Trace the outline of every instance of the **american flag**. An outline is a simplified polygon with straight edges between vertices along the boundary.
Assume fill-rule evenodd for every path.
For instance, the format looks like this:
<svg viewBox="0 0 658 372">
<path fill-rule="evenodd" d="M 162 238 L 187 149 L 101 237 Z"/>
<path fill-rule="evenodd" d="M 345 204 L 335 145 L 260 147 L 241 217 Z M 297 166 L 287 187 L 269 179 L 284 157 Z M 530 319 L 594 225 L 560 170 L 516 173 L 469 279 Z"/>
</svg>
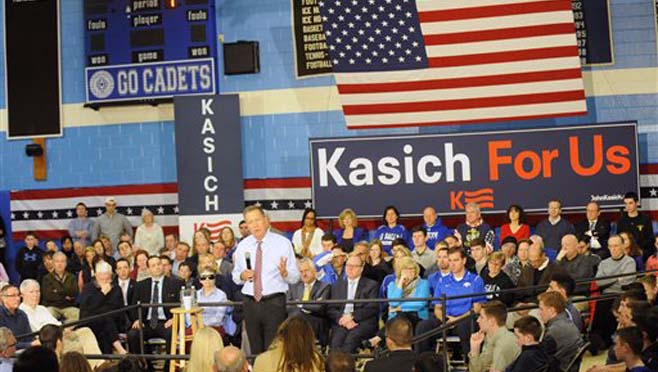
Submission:
<svg viewBox="0 0 658 372">
<path fill-rule="evenodd" d="M 175 183 L 151 184 L 63 189 L 14 191 L 10 193 L 11 200 L 12 240 L 22 240 L 28 231 L 35 231 L 40 239 L 57 239 L 66 234 L 69 222 L 76 216 L 75 206 L 79 201 L 87 204 L 89 217 L 94 218 L 104 213 L 104 199 L 109 196 L 115 196 L 117 203 L 117 211 L 125 215 L 135 228 L 141 224 L 141 210 L 148 207 L 154 214 L 156 222 L 162 226 L 166 233 L 178 231 L 178 201 L 177 186 Z M 311 205 L 311 178 L 284 178 L 280 179 L 253 179 L 245 180 L 245 205 L 259 204 L 267 211 L 274 227 L 284 231 L 291 231 L 299 227 L 303 210 Z M 206 226 L 217 230 L 216 226 Z"/>
<path fill-rule="evenodd" d="M 573 16 L 570 0 L 321 0 L 319 4 L 336 81 L 348 128 L 365 128 L 440 125 L 567 116 L 585 114 L 587 110 Z"/>
</svg>

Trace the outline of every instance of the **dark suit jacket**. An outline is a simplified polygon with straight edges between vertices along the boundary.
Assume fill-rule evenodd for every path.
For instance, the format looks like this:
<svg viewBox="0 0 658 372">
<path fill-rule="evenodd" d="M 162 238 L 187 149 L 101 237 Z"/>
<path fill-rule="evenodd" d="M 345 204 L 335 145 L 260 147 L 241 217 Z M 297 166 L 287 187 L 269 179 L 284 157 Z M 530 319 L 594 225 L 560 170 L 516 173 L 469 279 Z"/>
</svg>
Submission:
<svg viewBox="0 0 658 372">
<path fill-rule="evenodd" d="M 379 307 L 377 303 L 355 303 L 352 315 L 355 322 L 365 326 L 376 327 L 378 318 Z M 378 299 L 378 287 L 377 283 L 367 278 L 361 277 L 357 286 L 355 294 L 355 299 Z M 333 285 L 331 291 L 331 299 L 346 299 L 348 292 L 348 279 L 340 280 Z M 337 324 L 344 312 L 345 304 L 332 304 L 328 306 L 327 311 L 330 319 Z"/>
<path fill-rule="evenodd" d="M 609 221 L 602 220 L 599 218 L 596 223 L 593 232 L 592 230 L 592 235 L 597 238 L 601 245 L 601 249 L 607 249 L 607 241 L 610 236 L 611 225 Z M 589 231 L 589 222 L 586 218 L 585 220 L 578 223 L 574 226 L 576 235 L 579 240 L 584 237 L 586 232 Z"/>
<path fill-rule="evenodd" d="M 549 262 L 545 269 L 538 273 L 532 265 L 527 265 L 523 267 L 517 286 L 518 288 L 537 285 L 540 286 L 549 284 L 553 273 L 557 272 L 566 273 L 559 265 L 554 262 L 550 261 Z M 545 290 L 546 289 L 522 290 L 519 291 L 517 300 L 524 302 L 528 301 L 532 302 L 536 302 L 536 295 Z M 539 278 L 535 277 L 539 274 Z"/>
<path fill-rule="evenodd" d="M 163 277 L 162 282 L 162 303 L 174 303 L 180 301 L 179 296 L 181 287 L 184 285 L 180 280 L 169 277 Z M 146 303 L 151 303 L 152 292 L 151 294 L 152 279 L 149 278 L 136 283 L 132 299 L 130 304 L 136 304 L 137 302 Z M 148 307 L 142 307 L 142 321 L 147 321 Z M 166 319 L 171 319 L 172 316 L 169 308 L 164 307 L 164 311 Z M 137 311 L 133 311 L 131 317 L 131 321 L 134 321 L 138 319 Z"/>
<path fill-rule="evenodd" d="M 329 298 L 331 290 L 331 287 L 326 283 L 316 280 L 311 289 L 310 300 L 325 300 Z M 288 301 L 297 301 L 302 300 L 305 286 L 303 282 L 299 281 L 297 284 L 291 285 L 286 295 Z M 316 304 L 310 304 L 306 305 L 303 305 L 303 309 L 307 311 L 312 315 L 319 317 L 324 317 L 326 310 L 326 305 Z M 289 317 L 297 315 L 303 311 L 298 305 L 287 305 L 287 311 Z"/>
<path fill-rule="evenodd" d="M 123 307 L 123 302 L 120 288 L 113 285 L 111 290 L 106 294 L 102 293 L 95 280 L 93 280 L 89 283 L 85 284 L 80 296 L 80 318 L 86 318 L 90 316 L 97 315 L 110 311 L 119 309 Z M 99 322 L 110 321 L 116 322 L 121 318 L 121 314 L 115 314 L 103 319 Z"/>
<path fill-rule="evenodd" d="M 129 279 L 129 281 L 127 293 L 127 300 L 129 306 L 130 304 L 133 296 L 136 283 L 137 282 L 133 279 Z M 113 285 L 118 287 L 121 291 L 121 287 L 120 287 L 118 282 L 118 278 L 115 276 L 113 280 Z"/>
<path fill-rule="evenodd" d="M 378 372 L 382 371 L 391 372 L 408 372 L 413 371 L 416 360 L 416 355 L 414 351 L 410 350 L 399 350 L 390 352 L 390 354 L 382 358 L 373 360 L 367 363 L 365 366 L 364 372 Z"/>
</svg>

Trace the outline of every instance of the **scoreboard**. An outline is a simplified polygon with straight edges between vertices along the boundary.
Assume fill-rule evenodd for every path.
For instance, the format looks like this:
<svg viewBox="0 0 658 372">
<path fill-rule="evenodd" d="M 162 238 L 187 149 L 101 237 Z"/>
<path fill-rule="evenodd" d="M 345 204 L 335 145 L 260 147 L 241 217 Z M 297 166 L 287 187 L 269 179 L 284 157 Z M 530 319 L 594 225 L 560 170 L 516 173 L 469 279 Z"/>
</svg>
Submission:
<svg viewBox="0 0 658 372">
<path fill-rule="evenodd" d="M 136 101 L 171 98 L 177 95 L 213 94 L 217 92 L 216 60 L 217 50 L 214 0 L 84 0 L 86 65 L 85 74 L 87 104 L 123 101 Z"/>
</svg>

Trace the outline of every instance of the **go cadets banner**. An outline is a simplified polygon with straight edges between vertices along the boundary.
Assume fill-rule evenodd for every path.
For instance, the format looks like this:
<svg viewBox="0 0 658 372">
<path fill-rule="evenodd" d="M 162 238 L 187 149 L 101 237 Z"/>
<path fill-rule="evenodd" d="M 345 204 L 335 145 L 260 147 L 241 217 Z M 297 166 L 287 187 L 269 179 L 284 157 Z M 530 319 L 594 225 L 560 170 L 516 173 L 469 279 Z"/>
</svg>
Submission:
<svg viewBox="0 0 658 372">
<path fill-rule="evenodd" d="M 520 204 L 527 211 L 545 211 L 548 200 L 555 198 L 561 200 L 564 209 L 582 209 L 588 201 L 597 201 L 604 208 L 623 207 L 623 195 L 630 190 L 639 193 L 637 139 L 636 122 L 568 127 L 487 132 L 319 139 L 310 139 L 313 203 L 320 218 L 334 218 L 345 208 L 352 208 L 362 217 L 380 217 L 386 205 L 395 205 L 403 215 L 420 215 L 425 206 L 433 205 L 441 215 L 461 214 L 467 202 L 476 202 L 484 212 L 504 212 L 510 204 Z"/>
</svg>

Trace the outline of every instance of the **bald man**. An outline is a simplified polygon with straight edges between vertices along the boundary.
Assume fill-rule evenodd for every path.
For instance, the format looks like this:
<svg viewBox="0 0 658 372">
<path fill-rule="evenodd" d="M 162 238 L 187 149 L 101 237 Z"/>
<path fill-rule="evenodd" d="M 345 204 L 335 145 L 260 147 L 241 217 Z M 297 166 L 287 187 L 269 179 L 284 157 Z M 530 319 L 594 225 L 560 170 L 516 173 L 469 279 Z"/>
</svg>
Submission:
<svg viewBox="0 0 658 372">
<path fill-rule="evenodd" d="M 249 364 L 244 353 L 239 349 L 233 346 L 227 346 L 216 352 L 214 356 L 215 362 L 213 368 L 214 372 L 245 372 L 249 371 Z"/>
<path fill-rule="evenodd" d="M 561 238 L 561 249 L 558 255 L 558 265 L 564 269 L 575 281 L 594 277 L 594 268 L 591 263 L 587 258 L 587 257 L 579 253 L 577 237 L 573 234 L 567 234 Z"/>
</svg>

